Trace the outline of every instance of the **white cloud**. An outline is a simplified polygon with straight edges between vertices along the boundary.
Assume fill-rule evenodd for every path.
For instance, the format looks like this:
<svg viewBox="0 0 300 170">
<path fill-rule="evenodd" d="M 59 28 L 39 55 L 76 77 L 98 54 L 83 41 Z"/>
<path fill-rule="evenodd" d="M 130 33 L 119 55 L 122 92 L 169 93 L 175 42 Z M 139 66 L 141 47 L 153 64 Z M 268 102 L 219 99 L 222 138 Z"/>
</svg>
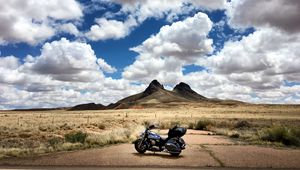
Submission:
<svg viewBox="0 0 300 170">
<path fill-rule="evenodd" d="M 47 39 L 55 35 L 56 31 L 55 25 L 57 25 L 55 22 L 59 20 L 61 21 L 70 20 L 77 20 L 83 15 L 82 11 L 81 6 L 77 1 L 73 0 L 66 0 L 62 1 L 56 0 L 49 1 L 41 0 L 14 0 L 6 1 L 0 0 L 0 23 L 2 23 L 0 26 L 0 43 L 3 44 L 12 43 L 25 42 L 29 44 L 34 45 Z"/>
<path fill-rule="evenodd" d="M 5 57 L 1 57 L 0 60 L 0 68 L 14 69 L 18 68 L 19 64 L 18 58 L 17 58 L 13 56 L 9 56 Z"/>
<path fill-rule="evenodd" d="M 71 23 L 67 23 L 67 24 L 60 25 L 57 27 L 59 27 L 58 29 L 62 32 L 68 33 L 73 35 L 75 36 L 79 36 L 80 34 L 80 32 L 75 25 Z"/>
<path fill-rule="evenodd" d="M 300 1 L 296 0 L 271 0 L 273 1 L 267 0 L 232 0 L 228 5 L 227 13 L 228 13 L 230 20 L 229 20 L 232 25 L 236 27 L 259 27 L 257 28 L 264 27 L 272 27 L 280 29 L 292 33 L 300 31 Z"/>
<path fill-rule="evenodd" d="M 201 0 L 172 0 L 172 3 L 168 0 L 143 0 L 139 1 L 129 0 L 115 0 L 111 1 L 99 1 L 102 3 L 116 3 L 121 5 L 120 11 L 112 13 L 108 11 L 103 18 L 98 18 L 95 20 L 96 24 L 92 25 L 89 31 L 85 34 L 87 38 L 94 41 L 110 39 L 119 39 L 128 36 L 131 32 L 135 28 L 149 18 L 165 18 L 171 22 L 174 20 L 179 18 L 179 15 L 187 15 L 192 11 L 196 9 L 206 9 L 210 10 L 221 9 L 225 8 L 226 0 L 213 0 L 209 1 Z M 110 19 L 107 18 L 113 18 L 116 16 L 124 16 L 124 15 L 128 17 L 124 21 L 120 20 Z M 168 46 L 172 46 L 171 44 Z"/>
<path fill-rule="evenodd" d="M 191 11 L 195 9 L 206 9 L 210 10 L 221 9 L 225 8 L 226 0 L 212 0 L 208 1 L 204 0 L 172 0 L 171 4 L 169 0 L 142 0 L 138 1 L 132 0 L 113 0 L 113 2 L 117 3 L 122 5 L 121 12 L 125 13 L 129 13 L 136 17 L 137 17 L 138 22 L 140 23 L 144 21 L 148 18 L 161 18 L 165 16 L 170 17 L 168 18 L 176 17 L 176 15 L 184 14 Z M 191 7 L 187 8 L 187 4 L 191 4 Z"/>
<path fill-rule="evenodd" d="M 247 36 L 245 36 L 239 41 L 232 41 L 226 42 L 223 49 L 216 54 L 205 59 L 198 60 L 198 64 L 209 68 L 209 72 L 205 74 L 203 72 L 197 73 L 197 72 L 186 75 L 183 77 L 188 81 L 191 79 L 190 83 L 196 82 L 195 85 L 198 89 L 206 89 L 204 93 L 211 97 L 238 99 L 243 101 L 259 103 L 294 103 L 289 99 L 294 98 L 297 102 L 296 97 L 300 90 L 294 86 L 290 87 L 285 85 L 284 81 L 296 82 L 300 82 L 299 75 L 300 75 L 299 64 L 300 64 L 299 53 L 296 49 L 300 48 L 300 34 L 290 34 L 275 28 L 262 28 Z M 209 81 L 212 84 L 206 85 Z"/>
<path fill-rule="evenodd" d="M 190 2 L 197 7 L 211 10 L 221 9 L 225 8 L 226 2 L 226 0 L 209 0 L 211 1 L 203 0 L 187 0 L 187 2 Z"/>
<path fill-rule="evenodd" d="M 135 62 L 131 65 L 125 68 L 123 74 L 122 74 L 125 79 L 134 80 L 141 80 L 145 82 L 155 78 L 160 80 L 164 83 L 176 83 L 182 75 L 182 66 L 194 62 L 198 58 L 212 52 L 212 40 L 207 38 L 207 36 L 212 26 L 212 23 L 206 14 L 200 12 L 193 16 L 181 21 L 176 22 L 171 25 L 163 26 L 157 34 L 147 39 L 140 45 L 131 49 L 140 54 Z"/>
<path fill-rule="evenodd" d="M 47 75 L 51 77 L 56 80 L 67 81 L 72 81 L 85 82 L 101 80 L 103 78 L 103 74 L 100 67 L 97 63 L 97 58 L 94 53 L 94 52 L 89 44 L 78 42 L 71 42 L 64 38 L 58 41 L 54 41 L 50 43 L 46 43 L 42 48 L 41 55 L 37 57 L 32 61 L 24 63 L 24 70 L 35 73 Z"/>
<path fill-rule="evenodd" d="M 122 79 L 117 80 L 104 76 L 103 71 L 108 72 L 112 72 L 116 70 L 102 59 L 96 57 L 90 45 L 82 42 L 72 42 L 64 38 L 60 40 L 51 42 L 44 45 L 41 50 L 41 55 L 33 57 L 29 55 L 25 58 L 23 63 L 15 56 L 0 57 L 0 101 L 1 109 L 25 108 L 44 107 L 61 107 L 65 106 L 69 107 L 78 104 L 92 102 L 106 104 L 112 103 L 122 98 L 142 91 L 146 85 L 135 85 L 126 80 Z"/>
<path fill-rule="evenodd" d="M 299 53 L 296 49 L 300 48 L 300 34 L 290 35 L 276 29 L 264 28 L 266 29 L 259 30 L 248 36 L 243 38 L 241 41 L 227 42 L 222 50 L 214 56 L 208 58 L 208 61 L 211 68 L 217 73 L 230 75 L 231 79 L 250 84 L 257 83 L 263 84 L 266 83 L 271 87 L 278 87 L 283 80 L 300 81 L 300 79 L 295 79 L 300 72 L 299 65 L 300 64 Z"/>
<path fill-rule="evenodd" d="M 112 39 L 119 39 L 125 37 L 130 34 L 131 30 L 137 25 L 136 20 L 130 17 L 124 22 L 116 20 L 108 20 L 105 18 L 99 18 L 95 19 L 96 25 L 92 25 L 89 31 L 85 34 L 87 38 L 94 41 Z"/>
<path fill-rule="evenodd" d="M 140 45 L 130 49 L 139 53 L 151 53 L 155 57 L 173 56 L 182 59 L 187 60 L 187 58 L 192 58 L 198 56 L 204 55 L 212 52 L 212 40 L 207 38 L 208 34 L 212 27 L 212 23 L 206 14 L 200 12 L 195 15 L 184 20 L 176 22 L 170 25 L 163 26 L 157 34 L 147 39 Z"/>
<path fill-rule="evenodd" d="M 123 78 L 134 81 L 148 83 L 154 79 L 156 79 L 162 83 L 169 83 L 173 84 L 177 83 L 180 79 L 182 75 L 182 66 L 181 62 L 177 60 L 174 58 L 155 58 L 144 54 L 140 56 L 139 56 L 137 60 L 131 65 L 125 68 L 123 73 L 122 74 Z"/>
<path fill-rule="evenodd" d="M 96 60 L 98 61 L 97 62 L 99 66 L 104 72 L 113 73 L 117 71 L 117 69 L 106 63 L 104 59 L 100 58 Z"/>
</svg>

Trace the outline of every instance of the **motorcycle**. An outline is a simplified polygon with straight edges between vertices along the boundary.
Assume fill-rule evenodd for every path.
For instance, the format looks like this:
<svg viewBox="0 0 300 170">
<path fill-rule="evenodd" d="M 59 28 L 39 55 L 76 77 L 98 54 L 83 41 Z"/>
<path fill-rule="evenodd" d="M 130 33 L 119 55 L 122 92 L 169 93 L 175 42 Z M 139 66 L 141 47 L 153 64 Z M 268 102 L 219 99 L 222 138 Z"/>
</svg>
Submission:
<svg viewBox="0 0 300 170">
<path fill-rule="evenodd" d="M 159 135 L 158 134 L 151 131 L 156 126 L 152 125 L 148 127 L 147 127 L 143 133 L 140 136 L 134 143 L 134 144 L 136 151 L 142 154 L 146 152 L 148 149 L 148 151 L 159 152 L 165 152 L 169 153 L 173 156 L 179 156 L 182 150 L 184 150 L 186 145 L 184 140 L 180 137 L 184 136 L 187 130 L 186 128 L 175 126 L 168 131 L 168 136 L 167 138 L 163 138 Z"/>
</svg>

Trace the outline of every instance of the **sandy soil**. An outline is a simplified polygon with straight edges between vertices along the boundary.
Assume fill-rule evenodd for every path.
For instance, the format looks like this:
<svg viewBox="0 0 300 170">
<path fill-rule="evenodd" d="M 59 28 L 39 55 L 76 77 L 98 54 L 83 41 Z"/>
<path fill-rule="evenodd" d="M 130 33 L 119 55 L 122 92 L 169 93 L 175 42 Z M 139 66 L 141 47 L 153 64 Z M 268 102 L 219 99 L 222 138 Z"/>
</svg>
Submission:
<svg viewBox="0 0 300 170">
<path fill-rule="evenodd" d="M 300 150 L 284 149 L 277 149 L 258 146 L 209 146 L 208 149 L 212 151 L 217 158 L 224 162 L 224 166 L 233 167 L 250 167 L 271 168 L 300 168 Z"/>
<path fill-rule="evenodd" d="M 256 146 L 242 145 L 237 145 L 236 142 L 224 137 L 215 135 L 207 135 L 207 132 L 192 131 L 188 131 L 184 138 L 188 145 L 186 150 L 183 151 L 179 157 L 172 157 L 166 153 L 160 153 L 146 152 L 146 154 L 141 155 L 136 152 L 132 144 L 125 144 L 115 145 L 98 149 L 91 149 L 87 150 L 52 154 L 38 157 L 26 158 L 12 158 L 0 160 L 0 165 L 5 166 L 59 166 L 94 166 L 133 167 L 239 167 L 244 168 L 248 167 L 257 168 L 300 168 L 300 149 L 279 149 Z"/>
</svg>

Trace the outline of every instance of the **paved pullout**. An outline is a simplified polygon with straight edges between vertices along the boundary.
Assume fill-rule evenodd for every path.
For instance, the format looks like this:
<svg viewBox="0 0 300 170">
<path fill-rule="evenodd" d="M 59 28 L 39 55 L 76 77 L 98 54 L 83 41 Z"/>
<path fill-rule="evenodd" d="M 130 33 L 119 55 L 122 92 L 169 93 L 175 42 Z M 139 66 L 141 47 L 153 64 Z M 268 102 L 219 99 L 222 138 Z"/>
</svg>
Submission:
<svg viewBox="0 0 300 170">
<path fill-rule="evenodd" d="M 5 166 L 90 166 L 113 167 L 176 167 L 180 168 L 187 167 L 233 167 L 268 168 L 300 168 L 300 149 L 279 149 L 256 146 L 242 145 L 225 137 L 213 135 L 209 135 L 205 132 L 198 132 L 189 130 L 187 134 L 184 138 L 188 144 L 187 149 L 183 151 L 179 157 L 173 157 L 166 153 L 160 153 L 146 152 L 146 154 L 141 155 L 136 152 L 132 144 L 125 144 L 115 145 L 98 149 L 91 149 L 87 150 L 52 154 L 38 157 L 28 158 L 12 158 L 0 160 L 0 165 Z"/>
</svg>

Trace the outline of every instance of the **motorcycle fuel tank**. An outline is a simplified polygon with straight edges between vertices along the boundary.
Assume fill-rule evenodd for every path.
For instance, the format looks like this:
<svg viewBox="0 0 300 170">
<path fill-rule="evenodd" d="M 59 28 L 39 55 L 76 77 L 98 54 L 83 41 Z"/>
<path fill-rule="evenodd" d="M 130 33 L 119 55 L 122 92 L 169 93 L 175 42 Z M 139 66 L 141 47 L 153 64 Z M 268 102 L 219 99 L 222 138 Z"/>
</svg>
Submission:
<svg viewBox="0 0 300 170">
<path fill-rule="evenodd" d="M 149 139 L 159 140 L 161 138 L 158 134 L 151 132 L 150 132 L 148 136 Z"/>
</svg>

